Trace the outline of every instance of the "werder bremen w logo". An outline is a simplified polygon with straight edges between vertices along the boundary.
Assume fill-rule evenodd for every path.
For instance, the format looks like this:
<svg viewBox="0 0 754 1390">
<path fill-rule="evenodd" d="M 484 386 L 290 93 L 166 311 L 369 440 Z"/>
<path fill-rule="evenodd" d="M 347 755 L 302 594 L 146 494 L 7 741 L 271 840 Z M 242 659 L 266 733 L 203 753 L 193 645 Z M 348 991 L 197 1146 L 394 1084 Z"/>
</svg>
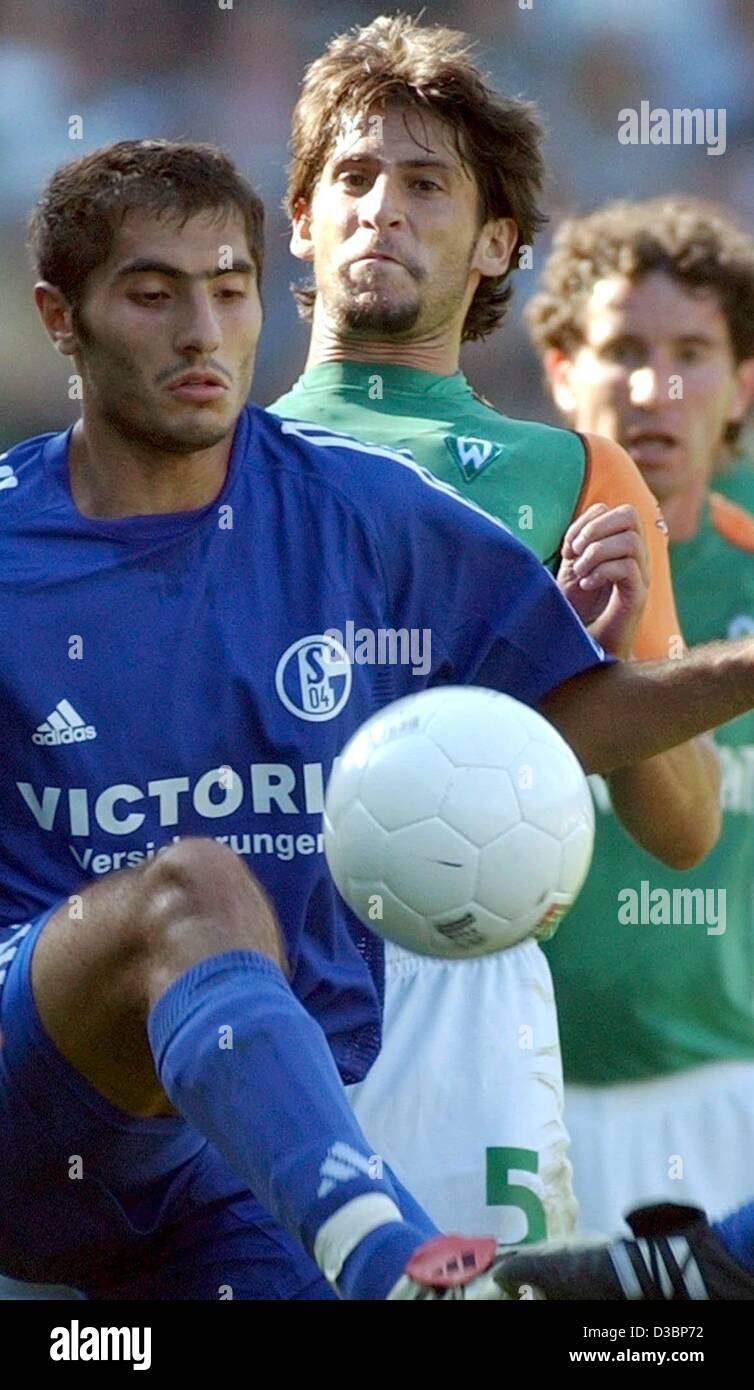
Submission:
<svg viewBox="0 0 754 1390">
<path fill-rule="evenodd" d="M 472 482 L 490 464 L 504 452 L 505 446 L 481 438 L 454 436 L 445 436 L 445 444 L 451 456 L 460 469 L 466 482 Z"/>
</svg>

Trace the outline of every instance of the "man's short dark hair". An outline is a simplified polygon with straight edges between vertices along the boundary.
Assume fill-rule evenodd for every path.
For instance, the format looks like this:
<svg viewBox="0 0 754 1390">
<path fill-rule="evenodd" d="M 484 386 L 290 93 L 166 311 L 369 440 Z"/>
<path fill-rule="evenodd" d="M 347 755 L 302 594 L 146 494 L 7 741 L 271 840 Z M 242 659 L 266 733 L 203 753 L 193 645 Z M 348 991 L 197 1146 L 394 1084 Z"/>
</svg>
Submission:
<svg viewBox="0 0 754 1390">
<path fill-rule="evenodd" d="M 56 286 L 76 312 L 80 307 L 89 275 L 108 259 L 120 224 L 129 212 L 137 210 L 176 220 L 179 226 L 199 213 L 215 211 L 219 220 L 235 210 L 243 216 L 250 253 L 261 282 L 264 250 L 264 210 L 260 198 L 226 155 L 211 144 L 152 140 L 126 140 L 105 147 L 60 166 L 50 178 L 28 221 L 28 246 L 38 276 Z"/>
</svg>

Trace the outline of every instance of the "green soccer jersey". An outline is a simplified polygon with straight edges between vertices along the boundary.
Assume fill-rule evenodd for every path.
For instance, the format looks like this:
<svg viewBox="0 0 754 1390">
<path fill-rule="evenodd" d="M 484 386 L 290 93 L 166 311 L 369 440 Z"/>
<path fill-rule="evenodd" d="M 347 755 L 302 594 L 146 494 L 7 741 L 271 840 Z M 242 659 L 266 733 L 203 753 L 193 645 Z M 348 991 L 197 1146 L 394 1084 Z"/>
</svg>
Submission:
<svg viewBox="0 0 754 1390">
<path fill-rule="evenodd" d="M 633 844 L 611 812 L 605 784 L 594 778 L 597 813 L 597 834 L 593 867 L 579 900 L 546 950 L 555 978 L 566 1079 L 577 1084 L 602 1085 L 654 1077 L 713 1061 L 754 1058 L 754 712 L 726 724 L 716 735 L 723 769 L 723 830 L 717 846 L 694 871 L 672 871 Z M 671 567 L 682 628 L 690 645 L 754 633 L 754 519 L 723 498 L 712 498 L 705 508 L 700 530 L 693 540 L 670 545 Z"/>
<path fill-rule="evenodd" d="M 736 503 L 754 513 L 754 460 L 742 454 L 737 454 L 732 467 L 714 476 L 710 484 L 714 490 L 723 494 Z"/>
<path fill-rule="evenodd" d="M 350 433 L 362 442 L 409 449 L 416 460 L 443 481 L 448 482 L 501 521 L 555 573 L 564 534 L 573 519 L 596 501 L 611 506 L 629 503 L 639 514 L 649 555 L 651 578 L 649 597 L 635 640 L 635 653 L 639 659 L 663 658 L 680 627 L 671 586 L 666 530 L 656 502 L 631 459 L 620 446 L 605 438 L 508 418 L 477 396 L 462 373 L 442 376 L 401 366 L 345 362 L 321 364 L 307 371 L 269 410 L 280 416 L 311 421 L 332 430 Z"/>
<path fill-rule="evenodd" d="M 270 408 L 274 414 L 320 423 L 336 431 L 348 433 L 365 442 L 409 449 L 416 460 L 439 478 L 465 491 L 475 503 L 496 516 L 544 562 L 554 567 L 564 534 L 576 509 L 588 470 L 584 443 L 577 433 L 536 423 L 509 419 L 479 398 L 461 372 L 443 376 L 400 366 L 348 362 L 325 363 L 309 370 Z"/>
</svg>

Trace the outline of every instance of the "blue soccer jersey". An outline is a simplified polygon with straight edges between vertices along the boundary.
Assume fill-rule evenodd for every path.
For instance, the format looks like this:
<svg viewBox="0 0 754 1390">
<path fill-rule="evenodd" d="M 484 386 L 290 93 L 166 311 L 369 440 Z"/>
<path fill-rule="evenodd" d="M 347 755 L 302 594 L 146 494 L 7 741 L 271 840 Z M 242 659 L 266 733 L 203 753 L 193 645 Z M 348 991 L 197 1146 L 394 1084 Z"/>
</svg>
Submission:
<svg viewBox="0 0 754 1390">
<path fill-rule="evenodd" d="M 213 836 L 242 857 L 272 896 L 284 930 L 294 991 L 323 1027 L 346 1082 L 361 1078 L 379 1047 L 382 946 L 339 901 L 323 859 L 320 826 L 324 788 L 334 758 L 363 720 L 391 699 L 443 682 L 487 684 L 532 705 L 567 678 L 605 660 L 538 561 L 499 525 L 405 457 L 248 407 L 238 421 L 226 482 L 217 500 L 200 511 L 99 521 L 83 517 L 72 502 L 67 463 L 70 432 L 37 437 L 10 450 L 0 463 L 0 668 L 4 751 L 0 769 L 0 926 L 23 921 L 105 873 L 139 864 L 181 836 Z M 367 664 L 347 650 L 346 635 L 403 630 L 423 634 L 422 663 Z"/>
</svg>

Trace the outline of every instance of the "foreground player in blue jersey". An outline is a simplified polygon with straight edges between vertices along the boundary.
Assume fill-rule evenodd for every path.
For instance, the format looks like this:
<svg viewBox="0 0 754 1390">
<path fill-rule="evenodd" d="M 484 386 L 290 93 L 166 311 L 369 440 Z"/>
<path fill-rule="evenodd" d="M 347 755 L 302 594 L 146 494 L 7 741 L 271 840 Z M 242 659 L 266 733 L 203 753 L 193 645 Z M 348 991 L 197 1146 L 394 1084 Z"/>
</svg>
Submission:
<svg viewBox="0 0 754 1390">
<path fill-rule="evenodd" d="M 91 1298 L 323 1298 L 450 1297 L 503 1298 L 490 1268 L 495 1243 L 452 1243 L 422 1251 L 432 1223 L 370 1151 L 341 1085 L 362 1078 L 380 1046 L 381 948 L 338 901 L 322 860 L 318 824 L 327 772 L 346 739 L 377 706 L 424 685 L 452 682 L 492 685 L 544 710 L 568 737 L 588 769 L 605 771 L 652 754 L 754 704 L 752 643 L 645 668 L 608 666 L 538 561 L 497 524 L 399 456 L 245 408 L 260 327 L 261 206 L 230 163 L 211 148 L 127 141 L 58 170 L 31 220 L 39 308 L 50 338 L 82 379 L 82 418 L 71 430 L 21 443 L 0 460 L 0 661 L 4 722 L 0 815 L 4 836 L 0 890 L 0 1119 L 3 1154 L 0 1268 L 12 1277 L 73 1283 Z M 432 636 L 429 669 L 355 667 L 325 634 L 349 621 L 368 629 L 415 628 Z"/>
</svg>

